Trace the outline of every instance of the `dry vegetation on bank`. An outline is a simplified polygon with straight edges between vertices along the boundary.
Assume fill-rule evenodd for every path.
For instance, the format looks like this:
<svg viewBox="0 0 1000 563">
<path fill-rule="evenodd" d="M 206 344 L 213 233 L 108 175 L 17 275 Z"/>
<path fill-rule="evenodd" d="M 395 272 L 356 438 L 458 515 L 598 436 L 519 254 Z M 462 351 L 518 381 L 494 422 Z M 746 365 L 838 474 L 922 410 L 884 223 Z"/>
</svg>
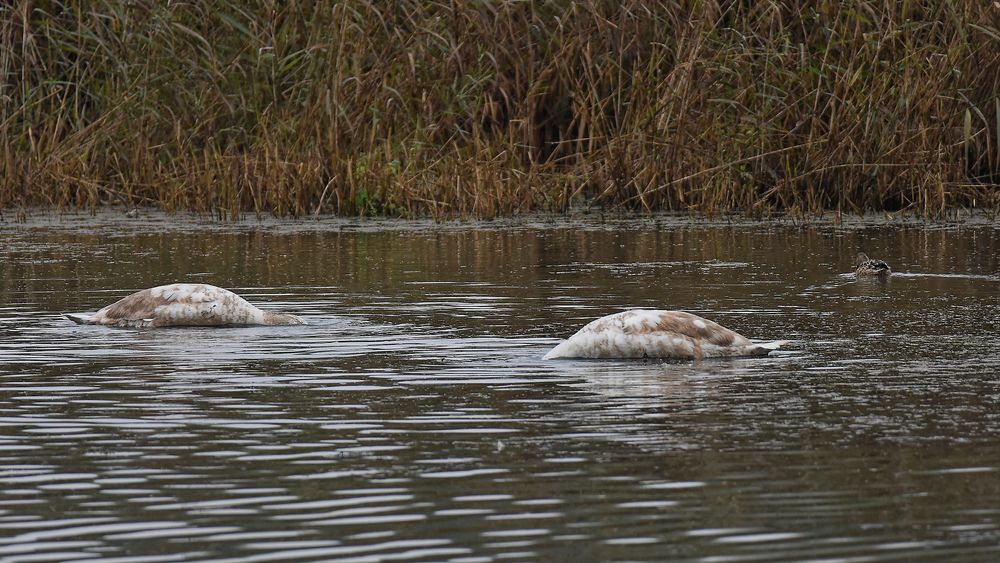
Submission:
<svg viewBox="0 0 1000 563">
<path fill-rule="evenodd" d="M 542 1 L 257 2 L 252 8 L 230 0 L 187 2 L 104 0 L 84 3 L 24 0 L 0 11 L 0 207 L 146 205 L 237 215 L 242 211 L 297 215 L 312 213 L 493 216 L 577 205 L 700 213 L 903 209 L 931 216 L 950 206 L 1000 208 L 1000 5 L 986 1 L 890 0 L 718 2 Z"/>
</svg>

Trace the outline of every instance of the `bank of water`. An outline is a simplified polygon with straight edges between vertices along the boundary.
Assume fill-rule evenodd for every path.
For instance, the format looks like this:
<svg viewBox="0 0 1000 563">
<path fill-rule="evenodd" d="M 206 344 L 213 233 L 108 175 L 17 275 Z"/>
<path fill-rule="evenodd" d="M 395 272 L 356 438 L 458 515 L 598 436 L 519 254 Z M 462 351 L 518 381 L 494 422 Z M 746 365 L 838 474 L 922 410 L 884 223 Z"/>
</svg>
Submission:
<svg viewBox="0 0 1000 563">
<path fill-rule="evenodd" d="M 857 220 L 847 224 L 697 224 L 685 219 L 539 220 L 468 225 L 327 220 L 222 224 L 159 216 L 101 215 L 0 224 L 0 559 L 36 561 L 112 557 L 128 560 L 297 560 L 347 558 L 370 560 L 699 560 L 996 558 L 1000 544 L 1000 232 L 990 221 L 962 225 L 898 224 Z M 791 339 L 789 347 L 767 358 L 693 362 L 631 361 L 541 361 L 544 352 L 592 318 L 629 307 L 679 308 L 700 314 L 757 339 Z M 94 310 L 135 290 L 174 281 L 206 282 L 233 289 L 259 305 L 305 316 L 305 327 L 129 330 L 73 325 L 58 313 Z M 896 273 L 886 284 L 846 276 L 858 249 L 889 261 Z"/>
</svg>

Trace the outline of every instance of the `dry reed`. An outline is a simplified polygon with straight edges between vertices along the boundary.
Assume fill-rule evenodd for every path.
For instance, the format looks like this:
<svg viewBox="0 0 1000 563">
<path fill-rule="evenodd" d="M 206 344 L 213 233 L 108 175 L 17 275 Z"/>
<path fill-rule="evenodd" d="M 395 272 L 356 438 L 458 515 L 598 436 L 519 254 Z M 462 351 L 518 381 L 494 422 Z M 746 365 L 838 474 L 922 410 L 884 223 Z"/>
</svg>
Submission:
<svg viewBox="0 0 1000 563">
<path fill-rule="evenodd" d="M 932 217 L 951 207 L 997 209 L 1000 200 L 1000 4 L 985 1 L 885 0 L 643 2 L 634 0 L 522 1 L 274 2 L 107 0 L 80 3 L 24 0 L 0 8 L 0 209 L 39 205 L 58 208 L 124 204 L 210 212 L 233 217 L 248 212 L 300 215 L 324 213 L 487 217 L 583 205 L 640 210 L 683 210 L 694 214 L 902 210 Z"/>
</svg>

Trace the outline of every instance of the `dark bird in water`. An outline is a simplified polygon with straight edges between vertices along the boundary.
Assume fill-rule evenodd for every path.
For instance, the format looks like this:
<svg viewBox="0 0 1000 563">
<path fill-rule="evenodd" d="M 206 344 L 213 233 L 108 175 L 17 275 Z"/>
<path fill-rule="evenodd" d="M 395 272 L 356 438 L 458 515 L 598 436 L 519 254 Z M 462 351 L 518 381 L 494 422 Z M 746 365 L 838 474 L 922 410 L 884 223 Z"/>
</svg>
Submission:
<svg viewBox="0 0 1000 563">
<path fill-rule="evenodd" d="M 862 252 L 857 254 L 855 262 L 856 267 L 855 272 L 856 277 L 872 277 L 870 276 L 886 277 L 890 275 L 891 271 L 889 265 L 885 262 L 881 260 L 869 258 L 865 253 Z"/>
</svg>

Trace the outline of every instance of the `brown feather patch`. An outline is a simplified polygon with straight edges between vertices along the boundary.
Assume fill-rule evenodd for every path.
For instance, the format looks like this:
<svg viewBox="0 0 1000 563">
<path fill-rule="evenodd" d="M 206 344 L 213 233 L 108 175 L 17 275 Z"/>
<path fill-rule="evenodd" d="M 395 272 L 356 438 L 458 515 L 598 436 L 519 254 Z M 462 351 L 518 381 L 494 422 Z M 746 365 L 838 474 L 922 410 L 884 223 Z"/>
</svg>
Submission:
<svg viewBox="0 0 1000 563">
<path fill-rule="evenodd" d="M 163 304 L 163 300 L 152 297 L 151 290 L 147 289 L 128 296 L 108 306 L 99 312 L 109 319 L 117 319 L 138 320 L 153 317 L 156 307 Z"/>
<path fill-rule="evenodd" d="M 655 328 L 656 330 L 673 332 L 687 336 L 697 341 L 702 340 L 718 346 L 728 346 L 743 338 L 737 333 L 714 322 L 689 313 L 677 311 L 671 311 L 660 315 L 659 321 Z"/>
</svg>

